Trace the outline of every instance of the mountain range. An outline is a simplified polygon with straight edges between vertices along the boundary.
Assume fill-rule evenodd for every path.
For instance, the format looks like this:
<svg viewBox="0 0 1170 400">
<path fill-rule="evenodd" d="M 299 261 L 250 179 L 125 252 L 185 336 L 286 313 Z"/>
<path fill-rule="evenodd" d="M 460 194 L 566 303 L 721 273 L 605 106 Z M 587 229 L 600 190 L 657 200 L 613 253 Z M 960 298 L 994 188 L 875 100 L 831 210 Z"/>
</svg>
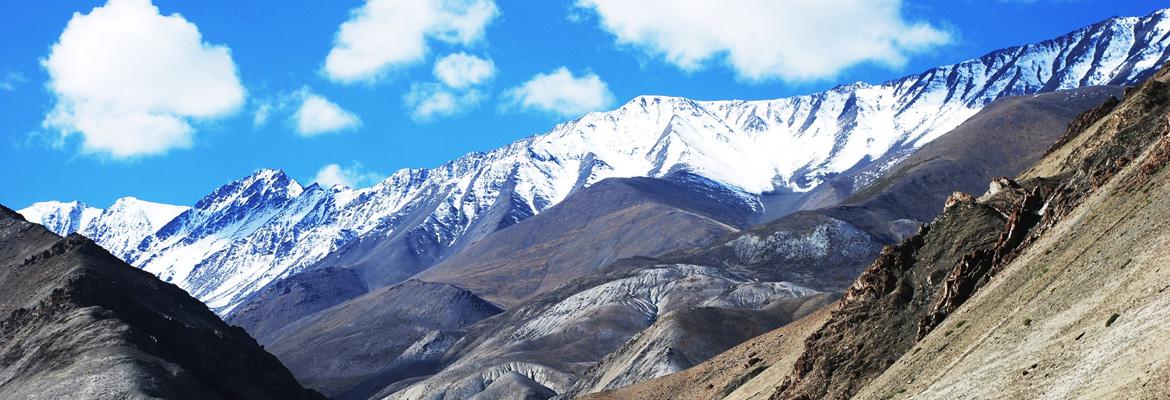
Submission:
<svg viewBox="0 0 1170 400">
<path fill-rule="evenodd" d="M 1142 80 L 1167 59 L 1168 12 L 1159 11 L 1145 17 L 1113 18 L 1044 42 L 996 51 L 974 59 L 879 84 L 854 83 L 811 95 L 760 101 L 703 101 L 661 96 L 639 96 L 614 111 L 591 113 L 549 131 L 485 153 L 473 153 L 431 169 L 404 169 L 367 189 L 304 187 L 277 170 L 263 170 L 214 190 L 189 209 L 124 202 L 134 218 L 127 218 L 116 203 L 107 217 L 78 203 L 39 203 L 20 212 L 60 233 L 83 232 L 128 262 L 179 285 L 224 315 L 269 283 L 311 268 L 340 267 L 354 269 L 367 287 L 378 287 L 400 282 L 465 249 L 487 235 L 539 213 L 585 187 L 611 177 L 662 177 L 683 172 L 723 186 L 729 194 L 753 205 L 761 222 L 808 206 L 804 195 L 848 171 L 859 171 L 850 182 L 834 181 L 834 187 L 856 191 L 925 144 L 944 134 L 998 98 L 1095 85 L 1130 85 Z"/>
<path fill-rule="evenodd" d="M 0 368 L 0 394 L 26 394 L 56 378 L 37 363 L 47 360 L 113 383 L 118 395 L 169 393 L 186 384 L 211 397 L 317 398 L 355 399 L 640 398 L 868 398 L 935 397 L 1006 390 L 1020 397 L 1107 394 L 1167 380 L 1152 326 L 1130 315 L 1158 315 L 1158 252 L 1156 223 L 1139 228 L 1135 214 L 1156 222 L 1163 197 L 1157 186 L 1167 157 L 1165 109 L 1170 9 L 1143 17 L 1113 18 L 1044 42 L 1001 50 L 881 84 L 853 83 L 810 95 L 770 100 L 707 101 L 642 95 L 611 111 L 591 113 L 487 153 L 473 153 L 431 169 L 405 169 L 368 188 L 305 186 L 278 170 L 264 169 L 218 188 L 188 208 L 124 198 L 103 210 L 77 202 L 41 202 L 14 213 L 0 206 L 0 252 L 11 252 L 0 287 L 32 293 L 35 304 L 1 298 L 4 337 L 0 351 L 20 369 Z M 144 368 L 107 369 L 88 342 L 53 343 L 61 330 L 94 331 L 117 356 Z M 1122 357 L 1095 348 L 1147 349 L 1145 375 L 1133 367 L 1119 373 L 1102 360 L 1125 366 Z M 32 358 L 24 349 L 47 342 L 63 351 Z M 1101 331 L 1090 323 L 1107 314 L 1124 329 Z M 208 361 L 257 366 L 218 373 Z M 1091 387 L 1093 373 L 1106 374 L 1115 385 Z M 1083 282 L 1081 273 L 1113 283 L 1108 287 Z M 77 314 L 90 318 L 50 319 L 28 316 Z M 1108 274 L 1136 276 L 1134 284 Z"/>
<path fill-rule="evenodd" d="M 838 303 L 809 318 L 751 340 L 686 372 L 591 396 L 595 399 L 652 399 L 957 398 L 1165 398 L 1170 377 L 1165 340 L 1169 331 L 1158 323 L 1166 314 L 1166 240 L 1167 166 L 1170 162 L 1170 69 L 1163 69 L 1149 80 L 1126 91 L 1125 99 L 1108 101 L 1083 113 L 1042 157 L 1013 179 L 996 177 L 981 196 L 956 191 L 945 202 L 943 212 L 918 233 L 895 246 L 887 247 L 853 283 Z"/>
</svg>

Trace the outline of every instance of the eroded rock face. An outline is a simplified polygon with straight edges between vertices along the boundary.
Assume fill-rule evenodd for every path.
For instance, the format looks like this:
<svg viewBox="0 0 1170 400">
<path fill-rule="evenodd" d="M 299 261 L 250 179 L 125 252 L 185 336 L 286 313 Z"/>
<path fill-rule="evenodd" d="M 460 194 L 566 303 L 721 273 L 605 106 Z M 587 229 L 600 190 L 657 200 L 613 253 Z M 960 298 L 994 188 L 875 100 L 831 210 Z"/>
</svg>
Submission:
<svg viewBox="0 0 1170 400">
<path fill-rule="evenodd" d="M 994 276 L 995 272 L 1012 259 L 1019 247 L 1032 230 L 1040 221 L 1044 195 L 1044 188 L 1038 187 L 1027 193 L 998 192 L 1015 194 L 1016 201 L 998 240 L 993 247 L 977 249 L 963 256 L 959 263 L 948 275 L 929 312 L 919 321 L 916 340 L 920 340 L 924 337 L 968 299 L 983 285 Z"/>
<path fill-rule="evenodd" d="M 806 340 L 806 351 L 796 362 L 792 374 L 782 382 L 776 398 L 846 398 L 892 363 L 913 345 L 919 320 L 928 313 L 956 260 L 979 249 L 991 248 L 997 243 L 1002 228 L 1007 220 L 998 210 L 982 204 L 967 195 L 946 209 L 934 222 L 898 245 L 888 246 L 845 293 L 841 303 L 827 323 Z"/>
</svg>

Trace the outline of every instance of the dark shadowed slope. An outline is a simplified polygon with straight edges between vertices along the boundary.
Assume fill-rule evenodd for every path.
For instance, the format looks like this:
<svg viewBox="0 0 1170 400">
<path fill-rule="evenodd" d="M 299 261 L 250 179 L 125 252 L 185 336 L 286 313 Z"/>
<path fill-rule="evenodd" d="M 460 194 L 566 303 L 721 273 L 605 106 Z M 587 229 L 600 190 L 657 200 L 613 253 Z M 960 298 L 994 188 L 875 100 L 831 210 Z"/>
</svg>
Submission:
<svg viewBox="0 0 1170 400">
<path fill-rule="evenodd" d="M 306 316 L 331 307 L 366 293 L 368 289 L 364 281 L 356 270 L 330 267 L 305 272 L 290 278 L 276 281 L 250 296 L 244 303 L 225 318 L 228 323 L 242 327 L 263 344 L 270 344 L 286 326 Z"/>
<path fill-rule="evenodd" d="M 225 324 L 204 305 L 177 287 L 128 265 L 81 236 L 59 237 L 0 205 L 0 345 L 0 398 L 51 399 L 167 398 L 172 399 L 312 399 L 320 396 L 303 388 L 283 366 L 240 328 Z"/>
<path fill-rule="evenodd" d="M 460 288 L 446 284 L 410 280 L 400 284 L 382 288 L 301 320 L 291 325 L 268 346 L 304 384 L 335 398 L 365 398 L 390 383 L 407 378 L 432 373 L 444 351 L 463 336 L 461 330 L 468 325 L 501 312 L 499 308 Z"/>
</svg>

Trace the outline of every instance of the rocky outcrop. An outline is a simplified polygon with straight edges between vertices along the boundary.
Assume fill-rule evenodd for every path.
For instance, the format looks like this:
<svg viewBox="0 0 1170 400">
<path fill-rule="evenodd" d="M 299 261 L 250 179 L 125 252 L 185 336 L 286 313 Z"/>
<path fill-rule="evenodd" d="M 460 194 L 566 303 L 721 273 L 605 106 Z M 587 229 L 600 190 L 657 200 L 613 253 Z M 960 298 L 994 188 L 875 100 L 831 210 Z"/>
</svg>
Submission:
<svg viewBox="0 0 1170 400">
<path fill-rule="evenodd" d="M 49 399 L 169 398 L 174 399 L 316 399 L 324 397 L 303 388 L 280 362 L 240 329 L 223 323 L 207 307 L 178 288 L 121 261 L 88 239 L 75 234 L 63 239 L 0 205 L 0 291 L 0 398 Z"/>
<path fill-rule="evenodd" d="M 1110 113 L 1088 124 L 1067 143 L 1020 176 L 1021 183 L 1045 178 L 1052 183 L 1041 220 L 1019 247 L 1012 261 L 997 266 L 992 277 L 895 363 L 856 393 L 855 399 L 918 398 L 1110 398 L 1158 399 L 1170 396 L 1169 330 L 1163 322 L 1170 317 L 1166 282 L 1170 279 L 1169 224 L 1170 195 L 1165 168 L 1167 124 L 1166 113 L 1170 110 L 1169 71 L 1162 71 L 1150 82 L 1134 88 Z"/>
<path fill-rule="evenodd" d="M 1018 189 L 1002 181 L 984 198 L 973 201 L 967 196 L 953 196 L 944 213 L 920 233 L 897 246 L 888 248 L 847 292 L 828 322 L 806 339 L 806 350 L 772 398 L 849 398 L 882 373 L 974 295 L 1032 243 L 1059 224 L 1091 195 L 1097 194 L 1136 159 L 1144 160 L 1127 179 L 1146 178 L 1165 164 L 1166 111 L 1170 106 L 1170 91 L 1164 81 L 1170 74 L 1166 69 L 1151 80 L 1129 91 L 1125 101 L 1088 112 L 1077 121 L 1063 147 L 1050 151 L 1047 157 L 1027 172 Z M 996 232 L 996 240 L 971 240 L 973 236 L 986 239 Z M 1005 210 L 1003 204 L 1014 204 Z M 999 218 L 988 216 L 993 211 Z"/>
<path fill-rule="evenodd" d="M 1041 208 L 1044 206 L 1042 188 L 1038 187 L 1031 192 L 1026 192 L 1013 181 L 997 180 L 1005 187 L 1016 187 L 1010 191 L 1001 190 L 993 191 L 993 195 L 1018 197 L 997 242 L 992 247 L 977 249 L 965 255 L 947 277 L 930 310 L 919 322 L 916 336 L 918 340 L 925 336 L 972 295 L 995 274 L 996 270 L 1012 259 L 1021 243 L 1040 220 Z"/>
</svg>

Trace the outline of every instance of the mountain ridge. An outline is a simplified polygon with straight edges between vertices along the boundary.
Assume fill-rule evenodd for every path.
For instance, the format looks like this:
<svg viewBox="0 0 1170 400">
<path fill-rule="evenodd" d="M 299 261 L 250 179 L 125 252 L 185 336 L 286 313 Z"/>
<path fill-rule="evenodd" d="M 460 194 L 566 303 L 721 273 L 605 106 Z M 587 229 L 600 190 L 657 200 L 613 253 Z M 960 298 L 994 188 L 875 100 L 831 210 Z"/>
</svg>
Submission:
<svg viewBox="0 0 1170 400">
<path fill-rule="evenodd" d="M 359 189 L 288 186 L 285 197 L 263 197 L 273 203 L 267 205 L 226 189 L 248 189 L 231 183 L 198 202 L 183 226 L 166 227 L 146 237 L 131 258 L 132 264 L 173 280 L 224 315 L 269 282 L 311 268 L 334 267 L 356 268 L 370 287 L 396 283 L 441 261 L 487 234 L 540 212 L 581 188 L 609 177 L 660 176 L 684 171 L 722 184 L 764 207 L 761 197 L 771 193 L 805 193 L 845 171 L 867 166 L 880 158 L 889 164 L 872 166 L 879 173 L 956 126 L 995 99 L 1087 85 L 1136 83 L 1167 59 L 1170 13 L 1161 9 L 1144 17 L 1111 18 L 1047 41 L 990 52 L 984 56 L 878 84 L 848 84 L 815 94 L 770 100 L 699 101 L 661 96 L 639 96 L 610 112 L 593 112 L 555 127 L 546 133 L 519 140 L 492 151 L 471 153 L 431 169 L 401 169 L 371 188 Z M 255 215 L 243 216 L 216 205 L 217 193 L 256 211 Z M 275 185 L 294 180 L 264 170 L 257 172 Z M 201 240 L 175 239 L 179 231 L 193 234 Z M 867 178 L 859 178 L 852 187 L 865 186 Z"/>
</svg>

